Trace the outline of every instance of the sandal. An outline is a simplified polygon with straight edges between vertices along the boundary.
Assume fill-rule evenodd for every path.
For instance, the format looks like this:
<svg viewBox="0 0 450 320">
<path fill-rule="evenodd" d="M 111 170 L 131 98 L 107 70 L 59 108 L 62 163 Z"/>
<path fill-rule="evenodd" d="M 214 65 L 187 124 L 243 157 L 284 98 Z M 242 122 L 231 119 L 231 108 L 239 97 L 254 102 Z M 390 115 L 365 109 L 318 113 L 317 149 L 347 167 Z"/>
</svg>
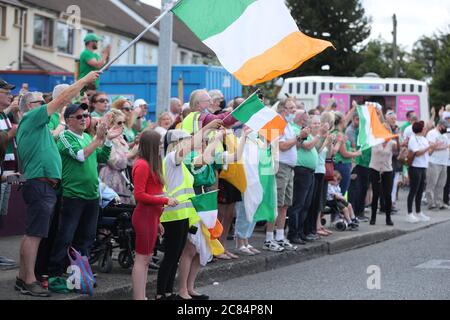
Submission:
<svg viewBox="0 0 450 320">
<path fill-rule="evenodd" d="M 250 245 L 247 245 L 247 247 L 252 253 L 256 255 L 257 254 L 261 254 L 261 251 L 257 250 L 257 249 Z"/>
<path fill-rule="evenodd" d="M 255 255 L 248 247 L 244 246 L 243 246 L 238 249 L 238 251 L 239 253 L 247 256 L 251 256 Z"/>
<path fill-rule="evenodd" d="M 232 258 L 226 254 L 224 253 L 222 254 L 214 257 L 218 258 L 216 259 L 225 260 L 231 260 Z"/>
<path fill-rule="evenodd" d="M 240 258 L 236 255 L 228 251 L 225 251 L 225 255 L 226 255 L 232 259 L 238 259 Z"/>
</svg>

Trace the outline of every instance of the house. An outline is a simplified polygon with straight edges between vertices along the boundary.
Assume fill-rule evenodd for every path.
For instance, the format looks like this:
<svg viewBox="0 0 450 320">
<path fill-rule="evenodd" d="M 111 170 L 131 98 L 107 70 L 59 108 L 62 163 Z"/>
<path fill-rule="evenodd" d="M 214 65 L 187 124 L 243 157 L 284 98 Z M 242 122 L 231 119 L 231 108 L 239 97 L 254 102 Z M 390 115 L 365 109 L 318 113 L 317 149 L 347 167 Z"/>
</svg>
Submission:
<svg viewBox="0 0 450 320">
<path fill-rule="evenodd" d="M 0 70 L 23 70 L 57 72 L 75 72 L 75 62 L 84 48 L 83 39 L 87 33 L 94 32 L 103 37 L 101 47 L 112 45 L 111 56 L 115 55 L 128 45 L 138 35 L 160 14 L 160 10 L 135 0 L 57 0 L 0 0 Z M 208 63 L 213 56 L 212 52 L 199 40 L 192 33 L 184 24 L 174 17 L 173 64 L 199 64 Z M 144 34 L 143 38 L 121 57 L 115 64 L 157 64 L 158 58 L 159 26 Z"/>
</svg>

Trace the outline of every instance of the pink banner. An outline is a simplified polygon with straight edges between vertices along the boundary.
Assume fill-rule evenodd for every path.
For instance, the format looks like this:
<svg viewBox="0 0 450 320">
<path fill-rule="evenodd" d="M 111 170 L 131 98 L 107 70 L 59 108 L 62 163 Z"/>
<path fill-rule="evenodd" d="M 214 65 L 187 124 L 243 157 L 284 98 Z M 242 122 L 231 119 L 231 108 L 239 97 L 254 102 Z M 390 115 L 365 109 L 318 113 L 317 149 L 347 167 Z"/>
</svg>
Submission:
<svg viewBox="0 0 450 320">
<path fill-rule="evenodd" d="M 412 111 L 414 111 L 419 119 L 420 119 L 420 100 L 418 96 L 398 96 L 397 99 L 397 117 L 398 121 L 407 121 L 406 116 L 407 112 Z"/>
<path fill-rule="evenodd" d="M 350 96 L 345 94 L 321 94 L 320 97 L 320 105 L 324 107 L 330 106 L 334 101 L 337 105 L 337 110 L 344 113 L 345 114 L 349 111 L 350 103 Z"/>
</svg>

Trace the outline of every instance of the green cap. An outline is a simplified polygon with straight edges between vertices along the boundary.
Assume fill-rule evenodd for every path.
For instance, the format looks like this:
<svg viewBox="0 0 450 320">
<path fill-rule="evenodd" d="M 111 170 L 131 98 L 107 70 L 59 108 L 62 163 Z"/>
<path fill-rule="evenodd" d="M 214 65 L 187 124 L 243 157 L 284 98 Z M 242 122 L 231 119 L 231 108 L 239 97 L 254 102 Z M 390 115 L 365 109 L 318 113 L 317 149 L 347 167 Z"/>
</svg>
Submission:
<svg viewBox="0 0 450 320">
<path fill-rule="evenodd" d="M 89 35 L 88 33 L 84 39 L 84 41 L 85 43 L 93 41 L 97 41 L 97 42 L 102 40 L 102 38 L 93 33 L 89 33 Z"/>
</svg>

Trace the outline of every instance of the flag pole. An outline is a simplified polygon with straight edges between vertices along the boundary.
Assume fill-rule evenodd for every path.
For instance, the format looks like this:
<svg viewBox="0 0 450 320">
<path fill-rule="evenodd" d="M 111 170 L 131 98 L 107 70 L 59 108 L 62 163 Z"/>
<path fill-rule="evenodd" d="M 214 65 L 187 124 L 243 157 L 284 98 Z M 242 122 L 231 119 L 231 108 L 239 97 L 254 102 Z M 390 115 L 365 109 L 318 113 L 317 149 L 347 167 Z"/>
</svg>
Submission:
<svg viewBox="0 0 450 320">
<path fill-rule="evenodd" d="M 105 65 L 101 68 L 100 72 L 104 72 L 107 69 L 115 62 L 127 51 L 142 38 L 145 34 L 147 32 L 162 20 L 181 0 L 175 0 L 167 6 L 167 7 L 156 20 L 152 23 L 140 34 L 125 48 Z"/>
<path fill-rule="evenodd" d="M 235 112 L 240 108 L 249 100 L 255 95 L 261 92 L 261 89 L 258 88 L 255 92 L 251 95 L 243 102 L 234 110 L 227 115 L 224 119 L 221 120 L 224 121 L 230 117 Z"/>
</svg>

